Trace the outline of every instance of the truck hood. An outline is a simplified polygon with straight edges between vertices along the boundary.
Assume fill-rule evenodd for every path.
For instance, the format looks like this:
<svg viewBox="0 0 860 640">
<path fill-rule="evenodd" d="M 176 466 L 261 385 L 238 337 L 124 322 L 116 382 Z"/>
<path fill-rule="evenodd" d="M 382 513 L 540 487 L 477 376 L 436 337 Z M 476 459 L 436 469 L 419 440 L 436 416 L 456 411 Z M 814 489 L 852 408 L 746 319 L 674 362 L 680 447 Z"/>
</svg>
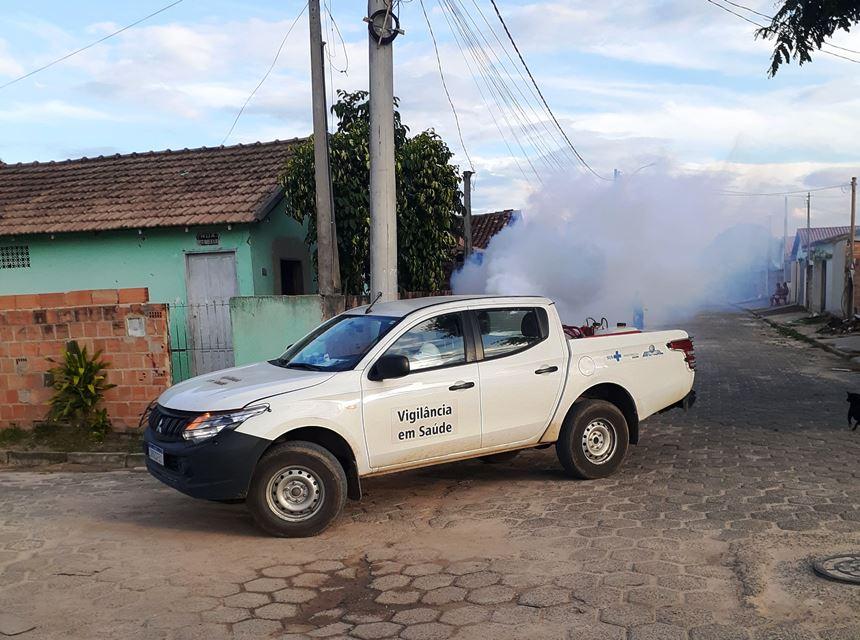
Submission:
<svg viewBox="0 0 860 640">
<path fill-rule="evenodd" d="M 177 384 L 164 391 L 158 399 L 159 404 L 167 408 L 183 411 L 208 412 L 239 409 L 261 399 L 310 387 L 324 382 L 333 376 L 333 372 L 322 372 L 283 368 L 266 362 L 262 362 L 223 370 L 195 377 Z"/>
</svg>

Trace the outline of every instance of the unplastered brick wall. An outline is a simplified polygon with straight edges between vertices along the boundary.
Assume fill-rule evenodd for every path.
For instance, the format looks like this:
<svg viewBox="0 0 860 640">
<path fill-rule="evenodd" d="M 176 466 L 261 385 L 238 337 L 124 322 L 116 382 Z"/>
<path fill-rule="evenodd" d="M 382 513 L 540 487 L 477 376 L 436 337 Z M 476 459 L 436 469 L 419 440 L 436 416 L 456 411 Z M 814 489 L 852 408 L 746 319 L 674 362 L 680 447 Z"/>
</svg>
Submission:
<svg viewBox="0 0 860 640">
<path fill-rule="evenodd" d="M 105 361 L 109 363 L 106 379 L 117 386 L 106 393 L 104 405 L 115 430 L 136 429 L 141 414 L 150 400 L 158 396 L 170 383 L 170 360 L 168 352 L 167 305 L 149 303 L 147 288 L 129 289 L 88 290 L 59 293 L 0 296 L 0 429 L 16 425 L 27 429 L 46 417 L 52 392 L 48 371 L 53 365 L 46 358 L 60 359 L 67 343 L 74 339 L 90 353 L 100 350 Z"/>
</svg>

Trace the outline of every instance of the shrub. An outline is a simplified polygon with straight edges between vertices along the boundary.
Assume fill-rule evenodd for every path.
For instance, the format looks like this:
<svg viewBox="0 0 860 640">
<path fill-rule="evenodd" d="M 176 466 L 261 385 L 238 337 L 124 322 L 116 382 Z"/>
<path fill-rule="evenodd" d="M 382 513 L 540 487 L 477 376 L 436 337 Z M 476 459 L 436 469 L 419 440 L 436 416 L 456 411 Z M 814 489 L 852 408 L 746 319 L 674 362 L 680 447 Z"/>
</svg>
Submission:
<svg viewBox="0 0 860 640">
<path fill-rule="evenodd" d="M 102 441 L 110 427 L 106 410 L 99 406 L 106 391 L 116 386 L 107 382 L 105 373 L 110 364 L 102 360 L 100 350 L 90 355 L 85 347 L 81 348 L 76 341 L 71 341 L 67 344 L 61 362 L 48 358 L 49 361 L 56 364 L 50 371 L 53 382 L 54 393 L 50 401 L 49 421 L 66 423 L 79 428 L 86 429 L 95 440 Z"/>
<path fill-rule="evenodd" d="M 28 433 L 18 426 L 13 424 L 13 425 L 0 431 L 0 447 L 17 444 L 23 441 Z"/>
</svg>

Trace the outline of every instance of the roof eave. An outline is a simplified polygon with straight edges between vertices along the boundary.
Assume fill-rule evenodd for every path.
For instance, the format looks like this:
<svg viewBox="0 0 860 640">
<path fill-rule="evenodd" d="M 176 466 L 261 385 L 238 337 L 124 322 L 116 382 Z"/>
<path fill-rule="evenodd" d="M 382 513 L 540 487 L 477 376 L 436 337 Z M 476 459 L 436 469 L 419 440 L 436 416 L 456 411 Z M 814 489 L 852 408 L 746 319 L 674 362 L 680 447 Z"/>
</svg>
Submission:
<svg viewBox="0 0 860 640">
<path fill-rule="evenodd" d="M 259 221 L 263 219 L 283 200 L 285 196 L 283 187 L 278 185 L 266 196 L 263 199 L 254 211 L 253 216 L 255 221 Z"/>
</svg>

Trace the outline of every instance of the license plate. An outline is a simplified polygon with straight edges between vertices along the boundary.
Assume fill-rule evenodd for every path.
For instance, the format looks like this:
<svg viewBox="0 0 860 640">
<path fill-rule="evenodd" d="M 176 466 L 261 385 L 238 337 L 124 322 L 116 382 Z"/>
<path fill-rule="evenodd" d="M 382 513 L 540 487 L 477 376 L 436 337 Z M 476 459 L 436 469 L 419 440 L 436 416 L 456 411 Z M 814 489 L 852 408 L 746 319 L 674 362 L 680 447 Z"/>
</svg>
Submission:
<svg viewBox="0 0 860 640">
<path fill-rule="evenodd" d="M 148 455 L 151 460 L 156 463 L 162 466 L 164 465 L 164 453 L 163 449 L 153 445 L 149 445 L 148 450 Z"/>
</svg>

